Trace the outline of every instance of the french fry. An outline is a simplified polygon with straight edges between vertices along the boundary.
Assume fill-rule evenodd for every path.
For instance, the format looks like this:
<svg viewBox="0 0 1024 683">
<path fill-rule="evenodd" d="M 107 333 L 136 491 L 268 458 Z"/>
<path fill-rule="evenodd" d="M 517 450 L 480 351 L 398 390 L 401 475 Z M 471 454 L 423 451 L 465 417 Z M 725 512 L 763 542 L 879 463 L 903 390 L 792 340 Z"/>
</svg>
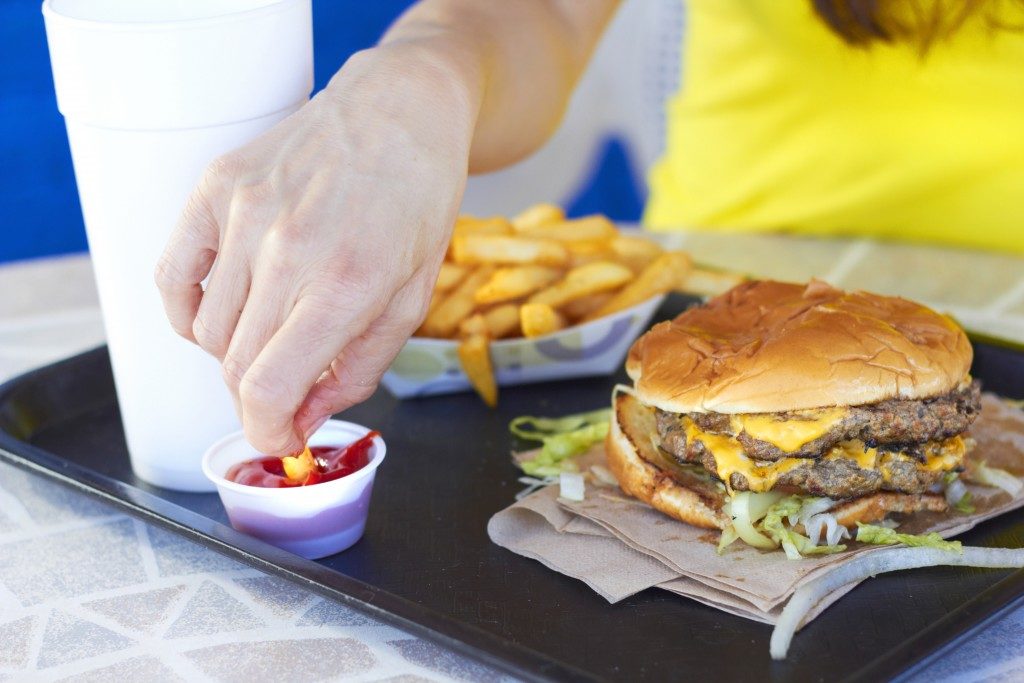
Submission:
<svg viewBox="0 0 1024 683">
<path fill-rule="evenodd" d="M 453 261 L 462 264 L 505 264 L 509 265 L 530 264 L 550 266 L 561 266 L 569 261 L 569 253 L 564 244 L 550 239 L 479 234 L 467 234 L 453 237 L 451 246 Z"/>
<path fill-rule="evenodd" d="M 460 283 L 469 271 L 467 267 L 448 262 L 443 262 L 440 268 L 437 280 L 435 284 L 435 291 L 444 292 L 449 291 Z"/>
<path fill-rule="evenodd" d="M 618 233 L 613 223 L 605 217 L 600 215 L 592 215 L 587 217 L 548 224 L 544 224 L 529 228 L 518 229 L 520 234 L 536 237 L 544 237 L 570 243 L 581 242 L 606 242 L 615 238 Z"/>
<path fill-rule="evenodd" d="M 520 308 L 520 322 L 525 338 L 536 337 L 549 334 L 563 328 L 566 320 L 550 305 L 542 303 L 525 303 Z"/>
<path fill-rule="evenodd" d="M 467 215 L 462 215 L 457 218 L 453 229 L 453 235 L 476 234 L 489 234 L 508 235 L 514 232 L 512 224 L 508 219 L 500 216 L 496 216 L 487 218 L 483 218 Z"/>
<path fill-rule="evenodd" d="M 464 339 L 476 335 L 488 336 L 486 321 L 481 313 L 475 313 L 460 322 L 458 328 L 458 336 Z"/>
<path fill-rule="evenodd" d="M 685 252 L 666 252 L 652 262 L 629 284 L 624 287 L 602 306 L 586 316 L 584 322 L 600 318 L 636 305 L 656 295 L 665 293 L 673 289 L 686 275 L 692 267 L 692 262 Z"/>
<path fill-rule="evenodd" d="M 317 465 L 307 444 L 301 453 L 293 456 L 285 456 L 280 459 L 283 471 L 288 479 L 297 482 L 304 482 L 311 473 L 317 470 Z"/>
<path fill-rule="evenodd" d="M 565 221 L 565 216 L 564 211 L 559 207 L 555 205 L 546 203 L 540 203 L 532 206 L 521 212 L 512 219 L 512 224 L 515 230 L 519 231 L 528 230 L 550 224 Z"/>
<path fill-rule="evenodd" d="M 506 303 L 494 307 L 482 314 L 487 328 L 487 334 L 492 339 L 499 339 L 517 335 L 520 331 L 520 320 L 519 305 L 511 303 Z"/>
<path fill-rule="evenodd" d="M 533 293 L 549 285 L 561 276 L 561 271 L 555 268 L 542 266 L 517 266 L 519 267 L 502 268 L 495 271 L 488 282 L 475 292 L 475 299 L 478 304 L 487 304 L 503 302 L 523 297 Z"/>
<path fill-rule="evenodd" d="M 610 249 L 615 256 L 615 260 L 627 266 L 636 273 L 640 272 L 664 252 L 661 246 L 654 241 L 637 236 L 620 234 L 609 242 Z"/>
<path fill-rule="evenodd" d="M 739 274 L 722 271 L 699 268 L 692 268 L 680 278 L 674 289 L 679 292 L 704 296 L 715 296 L 725 291 L 742 282 L 747 278 Z"/>
<path fill-rule="evenodd" d="M 477 289 L 487 281 L 493 272 L 493 268 L 489 266 L 484 266 L 473 271 L 452 291 L 427 316 L 421 328 L 424 335 L 428 337 L 443 338 L 451 337 L 457 329 L 461 321 L 472 313 L 476 306 L 474 295 Z"/>
<path fill-rule="evenodd" d="M 614 289 L 634 278 L 633 273 L 625 266 L 607 261 L 599 261 L 574 268 L 567 273 L 564 279 L 530 297 L 529 302 L 546 304 L 554 308 L 559 308 L 573 300 L 596 293 Z"/>
<path fill-rule="evenodd" d="M 614 296 L 613 292 L 601 292 L 582 297 L 566 304 L 559 311 L 570 321 L 574 322 L 584 318 L 592 312 L 603 306 L 606 303 Z"/>
<path fill-rule="evenodd" d="M 486 335 L 474 334 L 459 344 L 457 351 L 461 366 L 470 382 L 480 396 L 489 407 L 494 408 L 497 404 L 498 390 L 489 353 L 489 343 Z"/>
</svg>

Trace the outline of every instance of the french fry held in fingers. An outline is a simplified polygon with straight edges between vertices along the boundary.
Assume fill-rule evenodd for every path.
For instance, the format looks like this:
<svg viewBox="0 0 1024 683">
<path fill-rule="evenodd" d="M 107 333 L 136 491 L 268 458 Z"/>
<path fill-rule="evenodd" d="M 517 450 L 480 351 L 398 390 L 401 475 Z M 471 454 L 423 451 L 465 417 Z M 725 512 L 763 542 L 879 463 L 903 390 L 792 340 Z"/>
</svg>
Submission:
<svg viewBox="0 0 1024 683">
<path fill-rule="evenodd" d="M 529 302 L 546 304 L 554 308 L 558 308 L 576 299 L 592 294 L 618 288 L 634 277 L 633 272 L 623 265 L 607 261 L 599 261 L 574 268 L 567 273 L 564 279 L 530 297 Z"/>
<path fill-rule="evenodd" d="M 552 306 L 542 303 L 525 303 L 520 308 L 520 322 L 524 336 L 531 338 L 549 334 L 565 327 L 565 319 Z"/>
<path fill-rule="evenodd" d="M 627 285 L 620 290 L 602 306 L 586 316 L 583 321 L 590 321 L 634 306 L 652 297 L 672 290 L 692 268 L 692 262 L 688 255 L 683 252 L 667 252 L 658 257 Z"/>
<path fill-rule="evenodd" d="M 561 266 L 569 261 L 569 252 L 563 243 L 551 239 L 498 235 L 476 234 L 466 234 L 453 237 L 451 249 L 453 261 L 460 264 L 491 264 L 508 265 L 531 264 L 550 266 Z"/>
<path fill-rule="evenodd" d="M 519 266 L 497 269 L 488 281 L 476 291 L 475 298 L 477 304 L 490 304 L 508 301 L 529 295 L 547 286 L 561 277 L 562 271 L 556 268 L 543 266 Z"/>
<path fill-rule="evenodd" d="M 487 405 L 492 408 L 496 407 L 498 395 L 496 379 L 494 375 L 489 352 L 489 343 L 486 335 L 474 334 L 461 342 L 458 348 L 458 355 L 461 365 L 471 384 Z"/>
<path fill-rule="evenodd" d="M 476 290 L 488 280 L 493 272 L 493 268 L 488 266 L 482 266 L 466 276 L 462 283 L 449 293 L 427 316 L 421 328 L 425 336 L 446 338 L 452 336 L 463 319 L 472 314 L 476 306 L 474 297 Z"/>
</svg>

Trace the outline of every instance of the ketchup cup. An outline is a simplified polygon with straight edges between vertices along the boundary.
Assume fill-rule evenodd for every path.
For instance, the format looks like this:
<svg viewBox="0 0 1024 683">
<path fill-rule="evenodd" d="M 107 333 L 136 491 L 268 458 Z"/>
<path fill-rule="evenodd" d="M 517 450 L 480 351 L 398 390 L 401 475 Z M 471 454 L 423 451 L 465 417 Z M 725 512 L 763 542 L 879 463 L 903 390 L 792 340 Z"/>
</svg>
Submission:
<svg viewBox="0 0 1024 683">
<path fill-rule="evenodd" d="M 384 459 L 386 450 L 383 439 L 379 436 L 374 437 L 366 466 L 341 478 L 316 484 L 286 488 L 268 488 L 239 484 L 224 477 L 234 464 L 261 457 L 246 441 L 240 430 L 223 438 L 207 450 L 202 461 L 203 473 L 214 483 L 233 527 L 237 530 L 308 559 L 317 559 L 343 551 L 357 542 L 364 532 L 376 469 Z M 370 429 L 353 423 L 337 420 L 329 420 L 309 438 L 309 446 L 345 446 L 368 434 Z"/>
</svg>

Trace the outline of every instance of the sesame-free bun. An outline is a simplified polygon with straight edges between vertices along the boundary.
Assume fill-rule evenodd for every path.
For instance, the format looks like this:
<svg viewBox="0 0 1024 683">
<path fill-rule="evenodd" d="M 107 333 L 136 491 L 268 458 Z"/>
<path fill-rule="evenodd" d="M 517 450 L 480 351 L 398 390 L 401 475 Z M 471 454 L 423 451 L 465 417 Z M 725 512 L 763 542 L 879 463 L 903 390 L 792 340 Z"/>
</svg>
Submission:
<svg viewBox="0 0 1024 683">
<path fill-rule="evenodd" d="M 659 455 L 653 437 L 657 435 L 654 412 L 630 394 L 617 392 L 613 399 L 613 414 L 605 444 L 607 464 L 623 491 L 675 519 L 699 527 L 711 529 L 722 529 L 729 525 L 730 519 L 722 510 L 725 500 L 724 490 L 706 479 L 696 476 L 674 477 L 653 463 L 658 462 Z"/>
<path fill-rule="evenodd" d="M 913 301 L 863 292 L 844 292 L 817 280 L 805 285 L 768 281 L 750 281 L 651 329 L 632 345 L 625 368 L 634 382 L 637 396 L 644 403 L 673 413 L 694 412 L 746 413 L 777 412 L 833 406 L 868 404 L 894 398 L 915 400 L 941 395 L 957 387 L 968 376 L 973 351 L 963 330 L 951 319 Z"/>
</svg>

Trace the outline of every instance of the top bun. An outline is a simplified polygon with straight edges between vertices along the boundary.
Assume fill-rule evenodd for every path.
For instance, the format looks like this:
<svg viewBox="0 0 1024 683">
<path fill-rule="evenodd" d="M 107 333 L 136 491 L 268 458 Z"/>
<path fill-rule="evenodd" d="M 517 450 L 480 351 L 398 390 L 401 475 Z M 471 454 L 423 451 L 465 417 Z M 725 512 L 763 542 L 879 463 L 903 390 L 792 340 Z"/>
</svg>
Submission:
<svg viewBox="0 0 1024 683">
<path fill-rule="evenodd" d="M 873 403 L 889 399 L 924 399 L 950 392 L 966 379 L 974 353 L 964 332 L 953 320 L 922 305 L 904 299 L 861 292 L 846 293 L 818 280 L 805 285 L 768 281 L 752 281 L 741 284 L 698 307 L 687 310 L 672 321 L 659 323 L 633 343 L 625 367 L 642 402 L 670 412 L 760 413 Z"/>
</svg>

